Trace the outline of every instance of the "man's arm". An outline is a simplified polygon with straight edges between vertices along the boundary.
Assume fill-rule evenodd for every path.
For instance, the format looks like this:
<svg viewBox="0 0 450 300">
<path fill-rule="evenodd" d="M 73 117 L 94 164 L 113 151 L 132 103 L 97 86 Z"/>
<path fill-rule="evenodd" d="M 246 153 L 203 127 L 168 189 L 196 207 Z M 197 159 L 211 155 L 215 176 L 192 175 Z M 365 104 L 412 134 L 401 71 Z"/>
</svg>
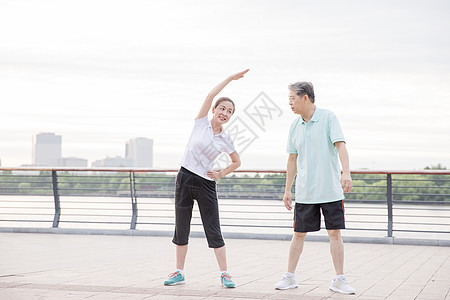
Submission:
<svg viewBox="0 0 450 300">
<path fill-rule="evenodd" d="M 286 180 L 285 191 L 283 199 L 285 207 L 289 210 L 293 209 L 292 208 L 292 197 L 291 188 L 297 172 L 297 164 L 296 166 L 297 158 L 298 154 L 294 154 L 290 153 L 288 159 L 287 165 Z"/>
<path fill-rule="evenodd" d="M 349 157 L 348 152 L 346 148 L 345 142 L 337 142 L 334 144 L 338 152 L 340 161 L 342 166 L 342 170 L 341 183 L 344 193 L 349 193 L 352 188 L 352 181 L 350 173 L 349 161 Z"/>
</svg>

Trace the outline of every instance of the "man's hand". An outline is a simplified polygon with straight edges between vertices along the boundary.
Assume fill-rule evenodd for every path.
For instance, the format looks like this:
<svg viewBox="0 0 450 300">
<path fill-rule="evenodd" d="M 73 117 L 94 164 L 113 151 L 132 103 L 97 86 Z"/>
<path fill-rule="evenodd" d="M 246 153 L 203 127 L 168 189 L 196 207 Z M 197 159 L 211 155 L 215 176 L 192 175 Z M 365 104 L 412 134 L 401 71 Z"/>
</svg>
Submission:
<svg viewBox="0 0 450 300">
<path fill-rule="evenodd" d="M 344 172 L 341 177 L 341 185 L 343 189 L 344 193 L 349 193 L 352 188 L 352 180 L 349 172 Z"/>
<path fill-rule="evenodd" d="M 287 210 L 292 210 L 292 194 L 289 190 L 289 192 L 285 192 L 283 199 L 284 204 Z"/>
</svg>

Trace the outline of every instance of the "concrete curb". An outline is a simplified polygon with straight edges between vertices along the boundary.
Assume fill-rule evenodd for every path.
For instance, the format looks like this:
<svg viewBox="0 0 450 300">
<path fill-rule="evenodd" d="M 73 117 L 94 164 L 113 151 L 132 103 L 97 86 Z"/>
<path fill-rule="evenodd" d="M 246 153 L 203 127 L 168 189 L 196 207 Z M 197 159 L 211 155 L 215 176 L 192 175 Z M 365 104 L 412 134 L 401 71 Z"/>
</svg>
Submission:
<svg viewBox="0 0 450 300">
<path fill-rule="evenodd" d="M 131 229 L 126 230 L 88 229 L 54 228 L 41 228 L 19 227 L 0 227 L 0 232 L 7 233 L 31 233 L 54 234 L 98 235 L 114 235 L 137 236 L 164 236 L 171 237 L 174 233 L 170 231 L 131 230 Z M 450 247 L 450 240 L 432 239 L 422 239 L 404 238 L 386 237 L 382 238 L 370 237 L 342 237 L 345 243 L 387 244 L 404 245 L 440 246 Z M 248 239 L 271 240 L 283 240 L 290 241 L 292 236 L 293 235 L 279 234 L 264 234 L 242 233 L 223 233 L 224 238 L 233 239 Z M 309 241 L 328 242 L 328 236 L 307 236 L 305 240 Z M 191 232 L 190 237 L 205 237 L 204 232 Z"/>
</svg>

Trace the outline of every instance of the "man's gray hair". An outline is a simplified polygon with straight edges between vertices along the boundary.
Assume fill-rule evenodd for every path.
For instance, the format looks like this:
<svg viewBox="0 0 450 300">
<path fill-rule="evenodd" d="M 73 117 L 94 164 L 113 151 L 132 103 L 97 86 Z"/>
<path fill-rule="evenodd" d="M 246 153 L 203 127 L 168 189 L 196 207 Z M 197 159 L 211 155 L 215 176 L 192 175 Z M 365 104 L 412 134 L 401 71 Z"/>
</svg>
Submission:
<svg viewBox="0 0 450 300">
<path fill-rule="evenodd" d="M 313 84 L 309 82 L 297 82 L 295 83 L 289 84 L 288 87 L 290 90 L 295 91 L 297 95 L 301 97 L 306 94 L 309 98 L 312 103 L 316 102 L 315 101 L 314 90 Z"/>
</svg>

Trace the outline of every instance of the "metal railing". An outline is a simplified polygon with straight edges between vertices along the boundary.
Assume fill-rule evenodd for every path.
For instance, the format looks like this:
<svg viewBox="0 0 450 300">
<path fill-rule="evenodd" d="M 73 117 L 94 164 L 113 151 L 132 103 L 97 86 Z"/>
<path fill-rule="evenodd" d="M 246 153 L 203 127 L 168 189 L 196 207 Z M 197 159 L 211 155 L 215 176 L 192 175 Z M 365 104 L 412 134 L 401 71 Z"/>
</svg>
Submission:
<svg viewBox="0 0 450 300">
<path fill-rule="evenodd" d="M 39 228 L 71 228 L 124 229 L 152 231 L 173 231 L 173 202 L 176 170 L 138 169 L 85 169 L 63 168 L 0 168 L 0 228 L 34 227 Z M 433 239 L 439 244 L 450 239 L 450 171 L 352 171 L 353 191 L 345 196 L 347 232 L 352 232 L 354 237 L 395 237 Z M 227 231 L 237 233 L 258 234 L 262 236 L 284 236 L 292 233 L 292 213 L 287 211 L 281 202 L 284 192 L 285 172 L 278 170 L 240 170 L 218 181 L 222 227 Z M 200 215 L 194 212 L 193 230 L 201 231 Z"/>
</svg>

